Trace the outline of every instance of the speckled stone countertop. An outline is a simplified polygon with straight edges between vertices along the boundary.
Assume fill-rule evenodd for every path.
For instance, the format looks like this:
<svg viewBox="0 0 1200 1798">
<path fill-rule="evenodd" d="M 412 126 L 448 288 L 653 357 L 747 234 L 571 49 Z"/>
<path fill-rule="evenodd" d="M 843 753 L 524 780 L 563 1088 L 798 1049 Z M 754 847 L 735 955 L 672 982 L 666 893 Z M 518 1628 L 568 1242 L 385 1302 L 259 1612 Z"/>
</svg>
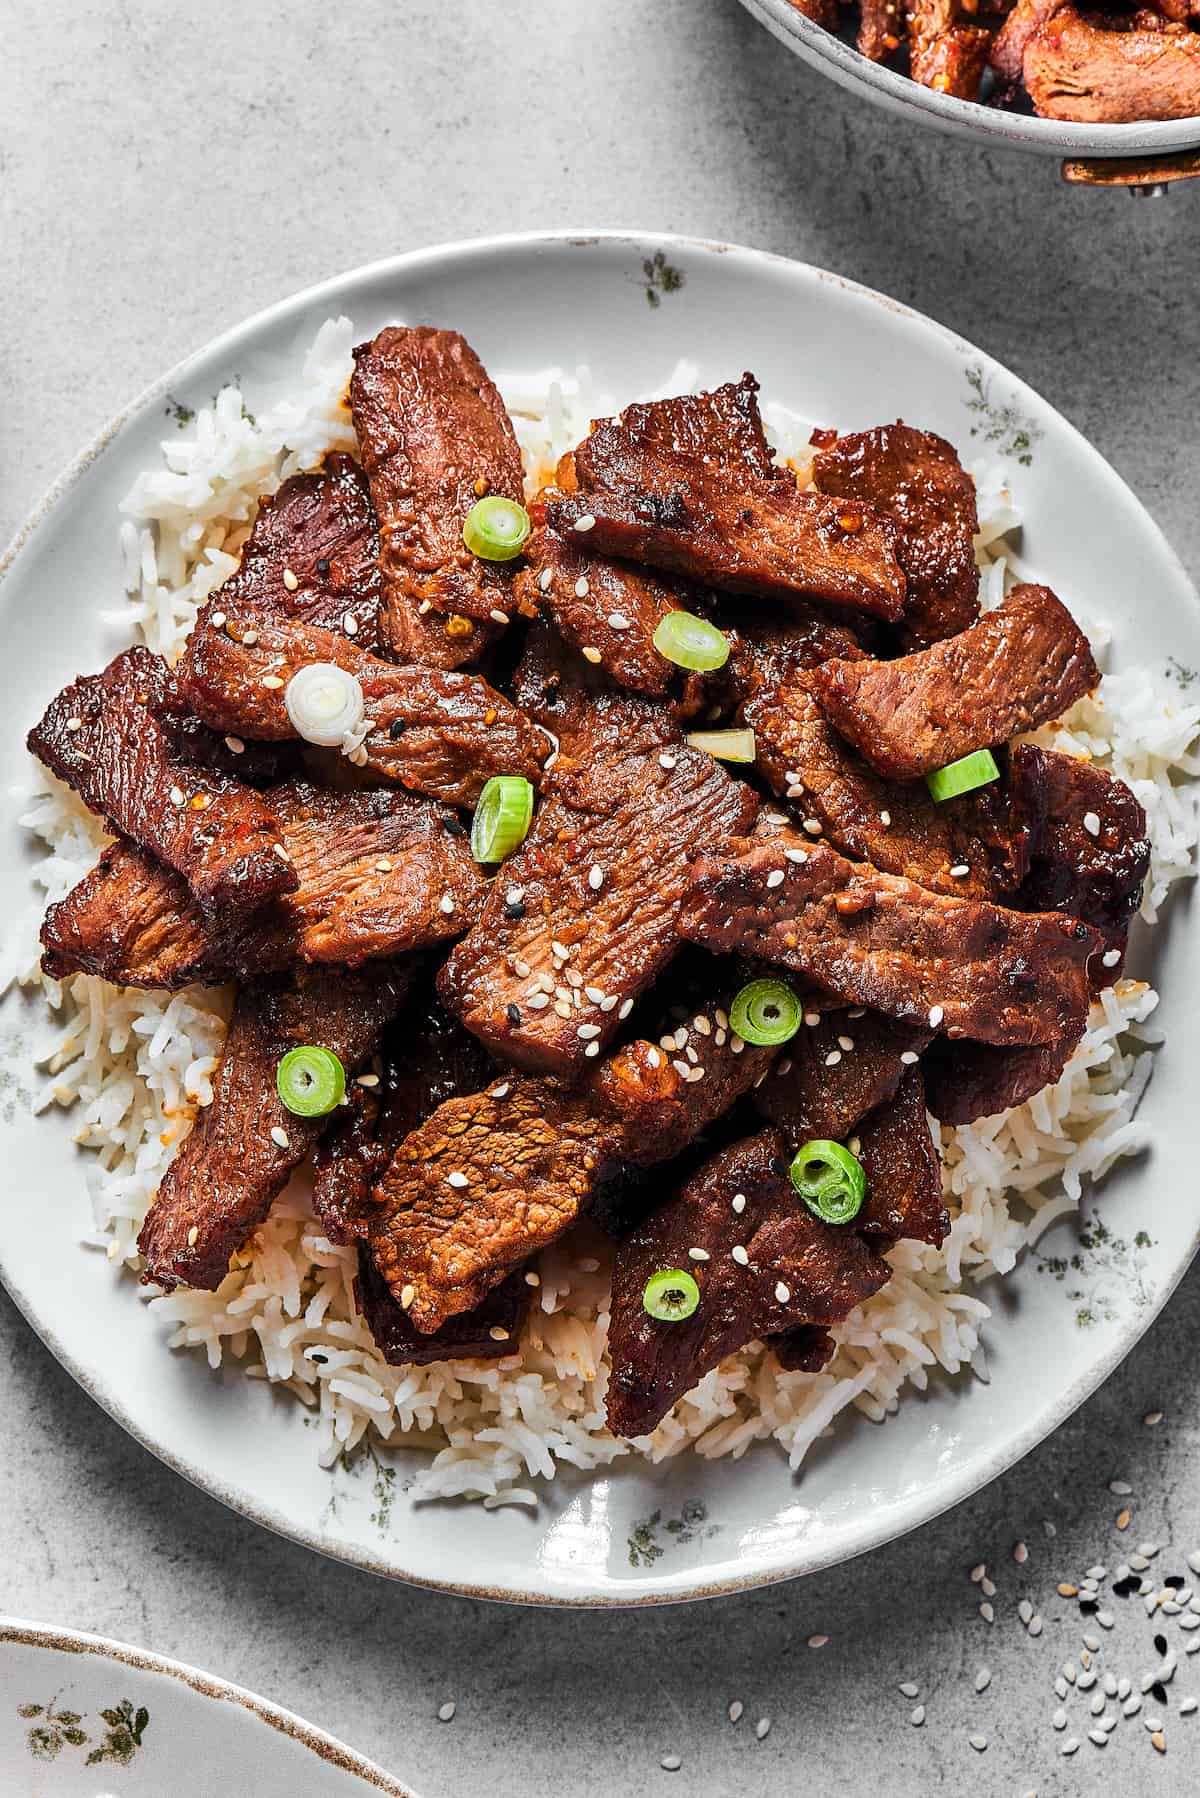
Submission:
<svg viewBox="0 0 1200 1798">
<path fill-rule="evenodd" d="M 6 539 L 63 461 L 150 377 L 225 326 L 314 279 L 410 246 L 503 229 L 630 224 L 738 240 L 800 257 L 878 286 L 968 335 L 1035 384 L 1099 446 L 1142 497 L 1193 573 L 1199 572 L 1200 182 L 1155 202 L 1065 189 L 1052 162 L 967 148 L 870 112 L 787 57 L 733 0 L 363 0 L 351 8 L 215 1 L 188 11 L 125 0 L 48 0 L 5 17 L 0 55 L 0 540 Z M 1111 1631 L 1055 1587 L 1150 1544 L 1152 1577 L 1193 1578 L 1184 1556 L 1200 1547 L 1200 1393 L 1195 1375 L 1200 1274 L 1191 1275 L 1140 1347 L 1095 1398 L 1023 1464 L 958 1510 L 871 1557 L 803 1582 L 708 1606 L 622 1614 L 541 1613 L 430 1597 L 321 1561 L 237 1518 L 157 1464 L 91 1404 L 0 1295 L 0 1610 L 107 1633 L 201 1665 L 284 1703 L 378 1759 L 428 1798 L 676 1792 L 770 1798 L 787 1794 L 1184 1794 L 1200 1790 L 1200 1715 L 1179 1714 L 1200 1673 L 1176 1619 L 1150 1623 L 1138 1598 L 1105 1600 Z M 1134 1681 L 1156 1667 L 1156 1630 L 1178 1645 L 1178 1673 L 1099 1749 L 1088 1740 L 1089 1703 L 1107 1668 Z M 1093 1630 L 1105 1646 L 1097 1686 L 1069 1694 L 1069 1725 L 1055 1731 L 1053 1677 Z M 981 1560 L 999 1589 L 990 1602 L 968 1574 Z M 1164 1719 L 1168 1753 L 1153 1751 L 1146 1716 Z M 1015 1612 L 1024 1597 L 1044 1621 L 1031 1637 Z"/>
</svg>

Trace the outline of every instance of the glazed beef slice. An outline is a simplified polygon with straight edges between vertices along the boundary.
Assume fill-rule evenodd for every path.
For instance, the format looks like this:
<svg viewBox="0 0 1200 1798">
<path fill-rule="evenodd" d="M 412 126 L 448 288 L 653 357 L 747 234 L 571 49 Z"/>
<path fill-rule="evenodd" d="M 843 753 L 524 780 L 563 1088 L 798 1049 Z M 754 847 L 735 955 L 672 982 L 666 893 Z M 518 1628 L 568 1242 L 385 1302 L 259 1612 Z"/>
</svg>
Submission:
<svg viewBox="0 0 1200 1798">
<path fill-rule="evenodd" d="M 479 560 L 464 547 L 463 522 L 480 497 L 492 493 L 521 503 L 525 489 L 520 451 L 501 398 L 474 351 L 458 332 L 422 327 L 390 327 L 355 351 L 355 368 L 350 387 L 351 408 L 379 522 L 389 630 L 393 642 L 402 646 L 415 620 L 433 611 L 463 620 L 488 622 L 498 611 L 506 620 L 511 603 L 512 566 Z"/>
<path fill-rule="evenodd" d="M 678 943 L 676 920 L 689 880 L 689 863 L 702 847 L 746 825 L 758 805 L 754 794 L 706 755 L 662 736 L 661 721 L 626 709 L 611 718 L 626 733 L 578 744 L 576 756 L 561 755 L 546 778 L 551 795 L 543 800 L 526 843 L 504 865 L 477 923 L 451 954 L 438 980 L 440 997 L 495 1056 L 524 1068 L 573 1076 L 599 1056 L 640 994 L 667 964 Z"/>
<path fill-rule="evenodd" d="M 168 690 L 167 666 L 147 649 L 136 647 L 120 653 L 100 675 L 80 677 L 54 699 L 28 737 L 29 750 L 78 793 L 88 807 L 105 818 L 112 828 L 178 871 L 205 911 L 248 910 L 274 895 L 296 889 L 297 880 L 268 800 L 255 790 L 216 770 L 199 768 L 176 751 L 153 714 Z"/>
<path fill-rule="evenodd" d="M 473 805 L 491 774 L 521 774 L 535 781 L 550 747 L 533 725 L 481 677 L 411 664 L 400 666 L 373 657 L 342 636 L 310 626 L 274 621 L 253 622 L 220 611 L 198 621 L 178 671 L 181 689 L 198 716 L 218 729 L 266 740 L 286 740 L 296 735 L 283 698 L 293 675 L 312 663 L 333 663 L 355 676 L 364 691 L 367 732 L 351 759 L 380 778 L 454 804 Z"/>
<path fill-rule="evenodd" d="M 840 856 L 781 829 L 768 839 L 736 841 L 697 861 L 679 923 L 682 934 L 719 952 L 751 954 L 800 972 L 851 1006 L 865 1006 L 902 1021 L 998 1044 L 1047 1043 L 1080 1031 L 1088 1010 L 1088 964 L 1103 942 L 1092 928 L 1061 913 L 1020 913 L 980 901 L 951 899 Z"/>
<path fill-rule="evenodd" d="M 762 1115 L 779 1127 L 794 1146 L 809 1138 L 844 1140 L 865 1115 L 895 1097 L 906 1071 L 917 1062 L 933 1033 L 919 1023 L 899 1022 L 875 1012 L 837 1010 L 823 1014 L 811 1012 L 755 1093 L 755 1104 Z"/>
<path fill-rule="evenodd" d="M 1031 34 L 1023 50 L 1022 73 L 1029 95 L 1039 116 L 1086 123 L 1117 124 L 1192 117 L 1200 113 L 1200 34 L 1183 25 L 1163 26 L 1158 19 L 1139 12 L 1133 29 L 1121 28 L 1128 22 L 1084 17 L 1073 6 L 1063 6 Z"/>
<path fill-rule="evenodd" d="M 1028 585 L 1015 588 L 1002 604 L 959 635 L 894 661 L 830 661 L 812 672 L 813 687 L 829 720 L 881 775 L 894 780 L 914 780 L 977 749 L 1003 743 L 1016 734 L 1058 717 L 1099 683 L 1100 676 L 1085 636 L 1049 588 Z"/>
<path fill-rule="evenodd" d="M 301 961 L 353 964 L 440 944 L 466 931 L 486 888 L 457 815 L 395 789 L 356 789 L 339 793 L 299 780 L 272 789 L 271 803 L 298 882 L 296 891 L 258 907 L 248 918 L 235 913 L 221 920 L 203 912 L 180 877 L 129 844 L 112 844 L 95 869 L 60 902 L 49 908 L 42 930 L 44 970 L 57 977 L 85 971 L 124 986 L 165 988 L 279 970 Z"/>
<path fill-rule="evenodd" d="M 355 975 L 338 969 L 249 983 L 238 991 L 210 1106 L 200 1111 L 192 1130 L 169 1167 L 138 1238 L 145 1264 L 144 1281 L 171 1288 L 181 1284 L 215 1291 L 227 1273 L 231 1256 L 266 1218 L 271 1205 L 330 1120 L 297 1118 L 283 1106 L 275 1086 L 279 1061 L 293 1047 L 310 1044 L 331 1048 L 351 1074 L 375 1049 L 385 1023 L 401 1004 L 407 976 L 400 970 L 376 969 Z"/>
<path fill-rule="evenodd" d="M 517 1266 L 564 1231 L 589 1201 L 597 1179 L 614 1164 L 618 1131 L 589 1098 L 564 1094 L 545 1082 L 504 1078 L 469 1098 L 450 1100 L 401 1142 L 376 1190 L 369 1240 L 373 1258 L 392 1293 L 419 1331 L 431 1334 L 452 1317 L 473 1309 Z"/>
<path fill-rule="evenodd" d="M 385 1361 L 393 1365 L 423 1365 L 450 1360 L 497 1360 L 514 1352 L 532 1293 L 520 1269 L 509 1276 L 472 1310 L 452 1317 L 436 1331 L 426 1335 L 416 1329 L 409 1315 L 397 1302 L 364 1247 L 360 1249 L 355 1291 L 357 1305 Z"/>
<path fill-rule="evenodd" d="M 853 1140 L 867 1178 L 866 1196 L 854 1227 L 870 1240 L 885 1243 L 908 1238 L 939 1246 L 949 1232 L 950 1220 L 944 1206 L 940 1163 L 928 1125 L 925 1090 L 920 1067 L 907 1067 L 895 1093 L 862 1121 Z"/>
<path fill-rule="evenodd" d="M 941 1122 L 952 1125 L 968 1124 L 1027 1102 L 1046 1086 L 1058 1080 L 1079 1039 L 1076 1033 L 1051 1044 L 1007 1048 L 964 1040 L 939 1039 L 922 1060 L 929 1109 Z"/>
<path fill-rule="evenodd" d="M 892 1270 L 852 1229 L 836 1229 L 816 1219 L 798 1199 L 787 1175 L 782 1138 L 768 1129 L 716 1155 L 621 1244 L 614 1269 L 610 1337 L 612 1368 L 607 1400 L 610 1426 L 617 1435 L 636 1438 L 652 1431 L 678 1399 L 724 1358 L 751 1341 L 807 1324 L 834 1325 L 886 1283 Z M 661 1321 L 649 1316 L 642 1299 L 651 1276 L 668 1268 L 688 1270 L 701 1290 L 698 1308 L 685 1320 Z M 688 1251 L 701 1248 L 708 1259 L 696 1260 Z"/>
<path fill-rule="evenodd" d="M 892 517 L 898 526 L 897 555 L 908 582 L 903 630 L 911 647 L 922 646 L 953 635 L 971 625 L 978 615 L 978 575 L 973 546 L 979 527 L 974 482 L 962 467 L 953 446 L 937 435 L 898 423 L 837 438 L 819 449 L 813 461 L 813 483 L 821 493 L 847 500 L 864 502 Z"/>
<path fill-rule="evenodd" d="M 1127 929 L 1138 908 L 1151 857 L 1144 809 L 1126 784 L 1084 760 L 1021 744 L 1012 752 L 1008 789 L 1014 813 L 1030 828 L 1028 871 L 1019 891 L 1019 903 L 1037 910 L 1061 910 L 1083 919 L 1113 939 L 1112 947 L 1123 950 Z M 1120 955 L 1106 969 L 1107 978 L 1116 978 Z"/>
<path fill-rule="evenodd" d="M 248 617 L 277 618 L 310 624 L 353 637 L 366 650 L 376 650 L 380 640 L 381 590 L 378 529 L 365 474 L 351 457 L 336 452 L 327 457 L 321 469 L 291 476 L 275 494 L 262 500 L 238 570 L 210 602 L 210 609 L 229 609 Z"/>
</svg>

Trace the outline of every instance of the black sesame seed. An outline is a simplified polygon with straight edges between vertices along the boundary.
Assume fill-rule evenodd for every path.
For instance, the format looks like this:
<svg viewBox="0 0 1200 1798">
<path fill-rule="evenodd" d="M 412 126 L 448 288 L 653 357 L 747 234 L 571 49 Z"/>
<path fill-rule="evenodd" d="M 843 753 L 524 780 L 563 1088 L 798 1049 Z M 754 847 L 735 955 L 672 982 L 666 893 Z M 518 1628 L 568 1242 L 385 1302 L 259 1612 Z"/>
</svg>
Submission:
<svg viewBox="0 0 1200 1798">
<path fill-rule="evenodd" d="M 1186 1583 L 1185 1576 L 1174 1574 L 1165 1578 L 1163 1582 L 1165 1587 L 1175 1590 L 1181 1589 Z"/>
<path fill-rule="evenodd" d="M 780 1176 L 786 1176 L 788 1173 L 788 1163 L 782 1158 L 778 1156 L 771 1157 L 770 1165 L 771 1171 Z"/>
<path fill-rule="evenodd" d="M 442 824 L 447 833 L 452 837 L 458 838 L 466 835 L 466 828 L 458 817 L 451 813 L 442 816 Z"/>
<path fill-rule="evenodd" d="M 1166 1704 L 1167 1700 L 1167 1693 L 1165 1687 L 1161 1681 L 1155 1681 L 1152 1685 L 1150 1689 L 1151 1694 L 1158 1703 L 1162 1704 Z"/>
<path fill-rule="evenodd" d="M 1121 1598 L 1129 1598 L 1138 1592 L 1141 1583 L 1137 1576 L 1129 1575 L 1113 1584 L 1111 1589 L 1115 1595 Z"/>
<path fill-rule="evenodd" d="M 503 914 L 506 919 L 515 920 L 523 918 L 526 914 L 526 905 L 521 902 L 506 902 L 503 907 Z"/>
<path fill-rule="evenodd" d="M 328 576 L 331 566 L 329 560 L 320 557 L 316 564 L 317 573 L 323 577 Z"/>
<path fill-rule="evenodd" d="M 402 719 L 396 719 L 391 724 L 389 728 L 389 736 L 392 741 L 398 740 L 402 735 L 406 726 Z"/>
<path fill-rule="evenodd" d="M 1098 1602 L 1095 1598 L 1081 1597 L 1079 1605 L 1080 1612 L 1085 1615 L 1090 1615 L 1095 1613 L 1098 1609 Z"/>
<path fill-rule="evenodd" d="M 1158 1633 L 1153 1637 L 1153 1644 L 1156 1652 L 1161 1656 L 1165 1656 L 1167 1651 L 1167 1642 L 1164 1634 Z"/>
<path fill-rule="evenodd" d="M 510 1023 L 519 1027 L 522 1021 L 520 1009 L 515 1003 L 511 1003 L 506 1006 L 506 1016 Z"/>
</svg>

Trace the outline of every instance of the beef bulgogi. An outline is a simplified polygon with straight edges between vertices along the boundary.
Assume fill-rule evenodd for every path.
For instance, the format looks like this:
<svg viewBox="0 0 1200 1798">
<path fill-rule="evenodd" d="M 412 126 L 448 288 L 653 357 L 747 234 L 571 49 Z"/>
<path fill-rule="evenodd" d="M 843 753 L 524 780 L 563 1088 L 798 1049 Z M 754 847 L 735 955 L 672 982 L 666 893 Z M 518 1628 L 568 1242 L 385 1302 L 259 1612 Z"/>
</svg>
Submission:
<svg viewBox="0 0 1200 1798">
<path fill-rule="evenodd" d="M 312 1159 L 314 1208 L 330 1241 L 355 1251 L 358 1308 L 385 1359 L 400 1365 L 513 1354 L 538 1276 L 530 1261 L 590 1210 L 616 1239 L 608 1410 L 614 1431 L 640 1437 L 729 1352 L 764 1339 L 787 1375 L 816 1371 L 836 1352 L 838 1326 L 892 1276 L 887 1250 L 903 1238 L 937 1246 L 950 1228 L 929 1112 L 949 1125 L 1019 1103 L 1062 1075 L 1096 994 L 1117 978 L 1148 864 L 1144 813 L 1130 789 L 1098 767 L 1009 738 L 1058 715 L 1099 679 L 1085 636 L 1053 593 L 1025 586 L 980 616 L 974 487 L 949 443 L 899 422 L 849 436 L 819 432 L 811 489 L 771 455 L 751 375 L 707 393 L 630 406 L 560 459 L 552 485 L 528 496 L 513 431 L 479 358 L 456 332 L 392 327 L 357 351 L 351 399 L 363 465 L 339 453 L 262 503 L 235 575 L 206 603 L 177 667 L 136 648 L 54 698 L 29 743 L 114 835 L 93 871 L 46 913 L 44 969 L 155 989 L 233 981 L 232 1017 L 214 1080 L 138 1238 L 147 1283 L 220 1288 L 298 1165 Z M 488 502 L 527 503 L 524 550 L 491 558 L 466 548 L 465 520 Z M 998 759 L 948 798 L 925 778 L 986 749 Z M 329 723 L 300 692 L 315 675 L 350 722 Z M 932 57 L 959 26 L 951 19 L 921 46 Z M 882 44 L 897 22 L 884 7 L 868 35 Z"/>
</svg>

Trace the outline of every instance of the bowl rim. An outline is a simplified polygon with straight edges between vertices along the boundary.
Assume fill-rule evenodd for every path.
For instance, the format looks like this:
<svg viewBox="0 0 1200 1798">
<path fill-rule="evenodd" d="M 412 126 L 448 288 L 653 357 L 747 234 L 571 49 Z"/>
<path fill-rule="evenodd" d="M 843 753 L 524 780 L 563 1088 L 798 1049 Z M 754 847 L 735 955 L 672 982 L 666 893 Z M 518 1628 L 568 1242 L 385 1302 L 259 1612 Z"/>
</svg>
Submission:
<svg viewBox="0 0 1200 1798">
<path fill-rule="evenodd" d="M 98 1658 L 171 1679 L 206 1699 L 236 1704 L 285 1737 L 294 1740 L 318 1758 L 392 1798 L 417 1798 L 417 1794 L 375 1763 L 294 1712 L 235 1683 L 168 1656 L 95 1633 L 0 1615 L 0 1649 L 7 1645 L 35 1648 L 53 1653 Z"/>
<path fill-rule="evenodd" d="M 919 122 L 961 136 L 982 139 L 1027 151 L 1086 158 L 1128 158 L 1200 148 L 1200 114 L 1176 120 L 1150 120 L 1119 124 L 1086 124 L 1011 113 L 936 92 L 901 73 L 870 61 L 852 46 L 799 12 L 790 0 L 740 0 L 744 7 L 803 59 L 842 85 Z"/>
<path fill-rule="evenodd" d="M 456 1596 L 556 1609 L 633 1609 L 738 1594 L 829 1569 L 909 1534 L 983 1489 L 1049 1436 L 1106 1380 L 1158 1317 L 1200 1249 L 1200 1229 L 1147 1308 L 1134 1312 L 1108 1347 L 1071 1386 L 995 1451 L 984 1469 L 964 1468 L 898 1528 L 890 1522 L 868 1531 L 850 1551 L 838 1544 L 794 1554 L 787 1564 L 743 1568 L 715 1579 L 684 1572 L 631 1582 L 630 1592 L 605 1590 L 564 1593 L 537 1591 L 532 1584 L 493 1586 L 400 1568 L 394 1560 L 299 1522 L 242 1487 L 226 1487 L 209 1470 L 145 1432 L 127 1410 L 120 1395 L 68 1350 L 51 1323 L 35 1314 L 34 1301 L 17 1286 L 0 1254 L 0 1282 L 41 1341 L 96 1403 L 136 1442 L 190 1483 L 257 1524 L 328 1558 L 395 1581 Z M 449 241 L 405 251 L 347 270 L 285 296 L 220 332 L 159 376 L 113 418 L 50 485 L 0 556 L 0 591 L 30 538 L 125 425 L 186 380 L 201 363 L 230 355 L 245 338 L 272 326 L 297 324 L 316 307 L 341 305 L 346 287 L 525 252 L 625 248 L 639 258 L 659 252 L 784 271 L 786 277 L 827 284 L 910 321 L 960 358 L 975 358 L 1002 374 L 1017 398 L 1055 420 L 1090 464 L 1096 483 L 1136 511 L 1200 613 L 1200 596 L 1172 545 L 1135 492 L 1101 453 L 1052 403 L 990 354 L 928 315 L 858 281 L 778 253 L 712 239 L 640 229 L 578 227 L 536 230 Z"/>
</svg>

